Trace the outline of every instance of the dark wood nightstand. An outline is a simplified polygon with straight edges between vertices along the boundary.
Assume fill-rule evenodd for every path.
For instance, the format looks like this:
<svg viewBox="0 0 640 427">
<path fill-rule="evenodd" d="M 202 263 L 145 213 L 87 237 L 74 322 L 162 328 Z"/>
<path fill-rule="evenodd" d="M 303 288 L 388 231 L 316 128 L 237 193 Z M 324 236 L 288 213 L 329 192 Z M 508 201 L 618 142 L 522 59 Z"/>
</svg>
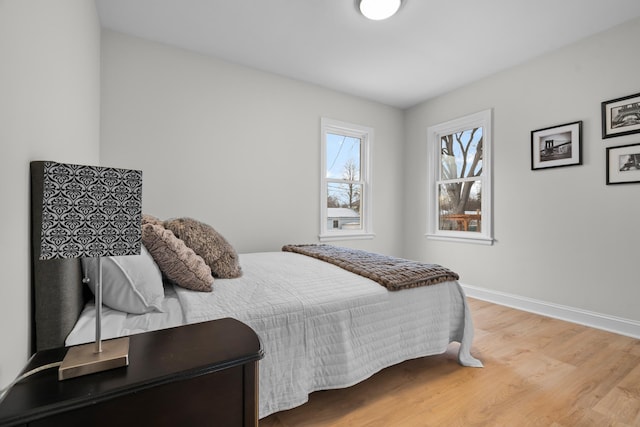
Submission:
<svg viewBox="0 0 640 427">
<path fill-rule="evenodd" d="M 56 368 L 34 374 L 13 387 L 0 405 L 0 426 L 211 426 L 258 426 L 258 361 L 264 356 L 260 342 L 253 329 L 236 320 L 227 318 L 130 336 L 129 366 L 58 382 Z M 24 371 L 63 359 L 67 348 L 38 352 Z"/>
</svg>

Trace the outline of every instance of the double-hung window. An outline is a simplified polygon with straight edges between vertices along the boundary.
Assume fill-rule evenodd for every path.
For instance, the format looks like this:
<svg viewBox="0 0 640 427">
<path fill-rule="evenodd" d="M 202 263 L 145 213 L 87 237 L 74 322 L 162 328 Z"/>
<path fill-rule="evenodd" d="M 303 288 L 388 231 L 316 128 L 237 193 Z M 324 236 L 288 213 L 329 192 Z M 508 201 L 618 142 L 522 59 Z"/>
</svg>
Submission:
<svg viewBox="0 0 640 427">
<path fill-rule="evenodd" d="M 321 179 L 320 204 L 321 208 L 320 241 L 346 239 L 372 238 L 371 185 L 371 172 L 370 151 L 373 139 L 373 128 L 322 118 L 321 123 Z"/>
<path fill-rule="evenodd" d="M 492 115 L 490 109 L 434 126 L 428 128 L 428 153 L 429 159 L 428 188 L 429 206 L 427 232 L 427 238 L 489 244 L 493 243 L 492 226 L 491 139 L 491 127 Z"/>
</svg>

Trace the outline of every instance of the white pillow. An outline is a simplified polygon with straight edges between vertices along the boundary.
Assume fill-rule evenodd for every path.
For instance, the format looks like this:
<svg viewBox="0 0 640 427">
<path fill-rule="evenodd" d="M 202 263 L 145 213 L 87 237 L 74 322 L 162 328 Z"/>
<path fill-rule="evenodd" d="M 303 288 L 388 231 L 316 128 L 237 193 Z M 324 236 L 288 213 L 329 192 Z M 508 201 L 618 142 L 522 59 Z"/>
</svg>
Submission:
<svg viewBox="0 0 640 427">
<path fill-rule="evenodd" d="M 161 303 L 164 298 L 164 290 L 162 280 L 162 275 L 159 268 L 143 244 L 140 255 L 102 257 L 102 292 L 103 304 L 120 311 L 135 314 L 140 314 L 155 311 L 161 311 Z M 88 285 L 95 294 L 95 285 L 98 279 L 98 258 L 83 258 L 82 263 L 85 275 L 90 279 Z"/>
</svg>

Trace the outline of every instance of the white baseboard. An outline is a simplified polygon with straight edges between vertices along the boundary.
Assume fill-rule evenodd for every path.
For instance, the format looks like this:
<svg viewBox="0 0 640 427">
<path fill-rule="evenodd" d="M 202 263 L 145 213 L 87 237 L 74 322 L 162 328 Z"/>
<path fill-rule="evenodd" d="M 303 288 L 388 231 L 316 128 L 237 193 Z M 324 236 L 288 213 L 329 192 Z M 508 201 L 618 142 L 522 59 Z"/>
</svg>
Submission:
<svg viewBox="0 0 640 427">
<path fill-rule="evenodd" d="M 466 295 L 470 297 L 549 317 L 555 318 L 615 333 L 635 338 L 640 339 L 640 322 L 634 320 L 617 317 L 547 302 L 511 294 L 504 293 L 461 283 Z"/>
</svg>

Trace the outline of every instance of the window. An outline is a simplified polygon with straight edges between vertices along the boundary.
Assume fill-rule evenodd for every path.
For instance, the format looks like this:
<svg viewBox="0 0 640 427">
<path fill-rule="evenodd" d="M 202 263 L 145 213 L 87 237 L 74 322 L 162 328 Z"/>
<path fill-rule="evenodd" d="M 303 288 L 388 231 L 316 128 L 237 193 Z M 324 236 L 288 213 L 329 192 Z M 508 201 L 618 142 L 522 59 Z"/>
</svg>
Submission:
<svg viewBox="0 0 640 427">
<path fill-rule="evenodd" d="M 373 238 L 371 212 L 371 172 L 369 154 L 373 138 L 374 129 L 324 118 L 321 121 L 321 142 L 322 148 L 321 163 L 321 214 L 320 241 L 344 239 Z"/>
<path fill-rule="evenodd" d="M 428 180 L 429 202 L 427 237 L 435 239 L 465 241 L 477 243 L 492 244 L 493 240 L 492 232 L 491 135 L 491 110 L 487 110 L 430 127 L 428 131 L 428 143 L 429 169 Z"/>
</svg>

